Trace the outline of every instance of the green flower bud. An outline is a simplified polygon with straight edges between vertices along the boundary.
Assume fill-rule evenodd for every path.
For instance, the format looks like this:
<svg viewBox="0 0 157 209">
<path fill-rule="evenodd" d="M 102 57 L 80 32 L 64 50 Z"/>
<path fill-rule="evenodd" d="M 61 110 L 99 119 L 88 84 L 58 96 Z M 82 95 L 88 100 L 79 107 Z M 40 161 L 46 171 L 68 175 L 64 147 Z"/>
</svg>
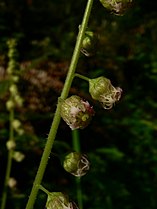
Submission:
<svg viewBox="0 0 157 209">
<path fill-rule="evenodd" d="M 22 153 L 18 151 L 15 151 L 13 155 L 14 160 L 18 161 L 16 162 L 21 162 L 25 157 L 26 156 Z"/>
<path fill-rule="evenodd" d="M 86 155 L 76 152 L 72 152 L 68 154 L 65 158 L 63 164 L 64 169 L 68 172 L 77 177 L 79 177 L 83 176 L 88 172 L 90 163 L 89 162 Z"/>
<path fill-rule="evenodd" d="M 11 176 L 8 180 L 8 186 L 12 189 L 14 189 L 16 187 L 17 183 L 16 179 L 12 177 Z"/>
<path fill-rule="evenodd" d="M 116 87 L 115 89 L 114 85 L 113 87 L 110 80 L 102 76 L 94 79 L 90 79 L 89 82 L 89 91 L 93 99 L 97 100 L 101 103 L 105 110 L 106 109 L 110 109 L 114 106 L 112 105 L 121 98 L 122 90 L 120 87 Z"/>
<path fill-rule="evenodd" d="M 19 76 L 14 75 L 13 77 L 12 75 L 12 81 L 15 82 L 15 83 L 19 81 Z"/>
<path fill-rule="evenodd" d="M 13 71 L 17 69 L 18 69 L 19 65 L 14 59 L 11 59 L 8 64 L 8 68 L 11 68 L 12 68 Z M 7 72 L 10 74 L 12 74 L 8 72 L 8 70 L 7 68 Z"/>
<path fill-rule="evenodd" d="M 105 8 L 111 11 L 113 11 L 111 12 L 117 15 L 123 15 L 125 12 L 130 6 L 132 2 L 132 0 L 100 0 L 100 1 Z"/>
<path fill-rule="evenodd" d="M 16 95 L 18 92 L 17 86 L 14 84 L 12 84 L 9 89 L 11 94 L 14 95 Z"/>
<path fill-rule="evenodd" d="M 17 132 L 20 136 L 24 134 L 24 129 L 20 128 L 19 128 L 16 130 Z"/>
<path fill-rule="evenodd" d="M 18 130 L 21 126 L 21 122 L 19 120 L 15 119 L 14 119 L 12 123 L 13 128 L 16 130 Z"/>
<path fill-rule="evenodd" d="M 17 93 L 17 95 L 15 95 L 14 99 L 16 103 L 19 107 L 22 107 L 23 103 L 23 99 L 21 97 L 21 95 L 20 97 Z"/>
<path fill-rule="evenodd" d="M 73 204 L 73 202 L 69 202 L 69 200 L 68 196 L 60 192 L 51 192 L 53 193 L 49 193 L 46 204 L 46 208 L 49 209 L 77 209 L 76 205 Z"/>
<path fill-rule="evenodd" d="M 9 112 L 11 110 L 14 109 L 15 105 L 14 101 L 10 100 L 9 99 L 6 103 L 6 107 Z"/>
<path fill-rule="evenodd" d="M 11 150 L 15 148 L 16 146 L 16 144 L 14 140 L 9 140 L 8 142 L 7 140 L 6 146 L 8 150 Z"/>
<path fill-rule="evenodd" d="M 85 32 L 85 34 L 84 38 L 82 42 L 81 51 L 85 56 L 91 56 L 95 54 L 98 41 L 98 37 L 91 31 L 89 31 L 89 30 Z"/>
<path fill-rule="evenodd" d="M 93 109 L 87 101 L 85 101 L 81 98 L 78 96 L 74 95 L 70 97 L 63 101 L 62 100 L 61 109 L 61 116 L 63 119 L 69 126 L 72 130 L 80 128 L 82 129 L 86 127 L 90 123 L 91 119 L 94 114 L 94 110 Z"/>
<path fill-rule="evenodd" d="M 8 66 L 7 71 L 8 74 L 13 74 L 13 70 L 12 66 Z"/>
</svg>

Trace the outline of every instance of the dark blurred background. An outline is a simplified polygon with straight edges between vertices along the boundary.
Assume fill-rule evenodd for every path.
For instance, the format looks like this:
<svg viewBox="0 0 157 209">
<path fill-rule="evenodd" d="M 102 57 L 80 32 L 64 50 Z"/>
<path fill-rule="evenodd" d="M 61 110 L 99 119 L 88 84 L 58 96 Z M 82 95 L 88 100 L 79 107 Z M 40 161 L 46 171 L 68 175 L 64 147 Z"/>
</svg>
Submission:
<svg viewBox="0 0 157 209">
<path fill-rule="evenodd" d="M 113 86 L 120 86 L 123 90 L 122 99 L 110 110 L 105 110 L 96 102 L 92 100 L 88 92 L 88 84 L 84 81 L 76 78 L 73 83 L 69 95 L 76 94 L 85 98 L 93 105 L 96 113 L 90 125 L 85 130 L 79 130 L 81 150 L 88 155 L 91 163 L 91 169 L 81 180 L 84 208 L 89 209 L 157 209 L 157 105 L 157 97 L 156 93 L 157 77 L 157 1 L 136 0 L 124 16 L 116 16 L 107 11 L 100 2 L 95 0 L 89 22 L 89 28 L 99 36 L 99 43 L 95 49 L 95 56 L 87 57 L 81 54 L 77 68 L 77 72 L 91 78 L 103 75 L 111 80 Z M 24 107 L 16 109 L 16 115 L 22 122 L 25 133 L 16 137 L 17 149 L 25 154 L 25 158 L 21 163 L 13 162 L 11 176 L 17 180 L 17 186 L 13 189 L 9 189 L 7 205 L 7 209 L 21 209 L 25 207 L 40 160 L 53 117 L 58 98 L 61 92 L 74 48 L 79 25 L 81 22 L 86 4 L 85 0 L 76 1 L 50 0 L 0 0 L 0 145 L 0 195 L 2 191 L 7 159 L 6 141 L 9 135 L 9 114 L 5 107 L 5 103 L 9 97 L 6 70 L 8 62 L 8 47 L 6 43 L 11 37 L 17 39 L 18 60 L 21 71 L 21 76 L 18 84 L 19 90 L 24 100 Z M 77 191 L 75 178 L 62 169 L 62 157 L 68 152 L 73 150 L 71 130 L 65 123 L 61 121 L 55 142 L 42 184 L 51 191 L 66 191 L 75 202 L 77 202 L 76 195 Z M 34 208 L 44 208 L 46 196 L 40 191 Z"/>
</svg>

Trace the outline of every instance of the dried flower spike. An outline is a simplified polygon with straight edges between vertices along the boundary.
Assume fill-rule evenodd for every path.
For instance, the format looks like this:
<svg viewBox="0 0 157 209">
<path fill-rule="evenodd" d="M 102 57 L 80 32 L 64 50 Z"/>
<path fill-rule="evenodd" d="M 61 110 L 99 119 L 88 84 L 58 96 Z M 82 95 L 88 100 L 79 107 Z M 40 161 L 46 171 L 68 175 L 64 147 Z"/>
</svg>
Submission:
<svg viewBox="0 0 157 209">
<path fill-rule="evenodd" d="M 48 197 L 47 201 L 46 206 L 47 209 L 78 209 L 75 204 L 72 203 L 74 202 L 70 202 L 68 196 L 60 192 L 53 192 L 49 194 Z"/>
<path fill-rule="evenodd" d="M 81 129 L 85 128 L 90 123 L 91 119 L 94 114 L 94 110 L 93 109 L 88 102 L 89 101 L 85 101 L 81 98 L 79 96 L 73 95 L 62 102 L 61 107 L 61 116 L 63 119 L 69 126 L 72 130 L 80 128 Z"/>
<path fill-rule="evenodd" d="M 117 15 L 123 15 L 125 12 L 130 6 L 132 2 L 132 0 L 100 0 L 100 1 L 105 8 L 109 10 L 113 13 Z"/>
<path fill-rule="evenodd" d="M 94 79 L 90 79 L 89 82 L 89 91 L 93 99 L 98 100 L 102 105 L 104 109 L 110 109 L 114 106 L 112 105 L 121 98 L 122 90 L 120 87 L 115 87 L 112 85 L 110 80 L 102 76 Z"/>
<path fill-rule="evenodd" d="M 89 162 L 86 155 L 76 152 L 72 152 L 68 154 L 65 158 L 63 164 L 64 169 L 68 172 L 77 177 L 79 177 L 83 176 L 88 172 L 90 163 Z"/>
</svg>

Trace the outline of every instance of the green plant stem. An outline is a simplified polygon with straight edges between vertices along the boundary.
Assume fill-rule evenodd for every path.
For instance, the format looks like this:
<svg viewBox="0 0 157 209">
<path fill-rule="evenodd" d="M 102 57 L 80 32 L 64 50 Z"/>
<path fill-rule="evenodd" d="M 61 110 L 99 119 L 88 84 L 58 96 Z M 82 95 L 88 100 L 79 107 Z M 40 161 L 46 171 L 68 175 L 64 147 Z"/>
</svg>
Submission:
<svg viewBox="0 0 157 209">
<path fill-rule="evenodd" d="M 53 120 L 48 137 L 43 154 L 41 158 L 40 164 L 38 169 L 28 201 L 26 207 L 26 209 L 32 209 L 34 205 L 37 195 L 39 188 L 37 185 L 40 185 L 47 165 L 50 154 L 57 132 L 60 121 L 61 118 L 60 113 L 61 102 L 59 100 L 57 106 Z M 88 0 L 86 8 L 81 26 L 79 30 L 79 31 L 75 47 L 71 61 L 71 62 L 67 75 L 63 89 L 60 98 L 63 99 L 63 100 L 67 98 L 71 86 L 75 71 L 78 61 L 82 42 L 85 32 L 88 22 L 90 14 L 92 8 L 93 0 Z"/>
<path fill-rule="evenodd" d="M 72 139 L 73 147 L 75 151 L 80 152 L 81 150 L 80 141 L 79 130 L 73 130 L 72 133 Z M 82 193 L 81 182 L 81 178 L 77 177 L 76 179 L 77 195 L 78 205 L 80 209 L 83 209 L 83 202 Z"/>
<path fill-rule="evenodd" d="M 12 149 L 11 148 L 8 152 L 8 158 L 7 162 L 6 173 L 4 183 L 4 187 L 2 195 L 1 208 L 1 209 L 5 209 L 6 205 L 7 196 L 8 182 L 10 177 L 12 164 L 12 158 L 14 150 Z M 9 140 L 11 141 L 14 141 L 14 132 L 12 124 L 12 122 L 14 118 L 14 110 L 12 110 L 10 111 L 10 115 L 9 119 L 10 123 Z"/>
<path fill-rule="evenodd" d="M 81 75 L 77 73 L 75 73 L 75 77 L 78 77 L 88 82 L 89 82 L 90 79 L 88 77 Z"/>
<path fill-rule="evenodd" d="M 41 185 L 39 185 L 39 189 L 41 190 L 48 195 L 51 193 L 45 188 Z"/>
</svg>

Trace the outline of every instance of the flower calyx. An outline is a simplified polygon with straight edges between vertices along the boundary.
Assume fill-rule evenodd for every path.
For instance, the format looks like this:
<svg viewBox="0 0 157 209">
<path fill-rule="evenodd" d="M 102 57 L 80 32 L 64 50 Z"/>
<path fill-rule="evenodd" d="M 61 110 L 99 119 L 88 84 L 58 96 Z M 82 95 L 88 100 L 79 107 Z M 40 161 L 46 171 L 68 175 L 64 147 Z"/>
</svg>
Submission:
<svg viewBox="0 0 157 209">
<path fill-rule="evenodd" d="M 90 30 L 86 30 L 84 37 L 82 42 L 81 51 L 84 55 L 88 57 L 93 56 L 96 52 L 96 50 L 98 42 L 98 37 L 94 32 Z"/>
<path fill-rule="evenodd" d="M 69 197 L 61 192 L 52 192 L 48 194 L 48 196 L 46 204 L 46 208 L 49 209 L 79 209 L 74 203 L 69 201 Z"/>
<path fill-rule="evenodd" d="M 65 158 L 63 164 L 64 169 L 68 172 L 77 177 L 81 177 L 85 175 L 88 171 L 90 167 L 90 164 L 88 159 L 86 155 L 84 154 L 82 154 L 78 152 L 72 152 L 65 156 Z"/>
<path fill-rule="evenodd" d="M 88 101 L 83 100 L 82 98 L 76 95 L 74 95 L 68 98 L 63 101 L 61 101 L 61 116 L 63 119 L 69 126 L 72 130 L 77 129 L 82 129 L 86 127 L 87 127 L 91 120 L 93 115 L 95 113 L 93 109 L 88 102 Z"/>
<path fill-rule="evenodd" d="M 112 85 L 110 80 L 102 76 L 99 77 L 94 79 L 90 79 L 89 82 L 89 92 L 94 100 L 98 100 L 102 105 L 104 109 L 111 109 L 113 107 L 114 103 L 120 100 L 122 92 L 122 89 L 119 87 L 115 87 Z"/>
<path fill-rule="evenodd" d="M 101 4 L 107 9 L 111 11 L 113 14 L 118 15 L 123 15 L 127 9 L 131 6 L 132 0 L 100 0 Z"/>
</svg>

